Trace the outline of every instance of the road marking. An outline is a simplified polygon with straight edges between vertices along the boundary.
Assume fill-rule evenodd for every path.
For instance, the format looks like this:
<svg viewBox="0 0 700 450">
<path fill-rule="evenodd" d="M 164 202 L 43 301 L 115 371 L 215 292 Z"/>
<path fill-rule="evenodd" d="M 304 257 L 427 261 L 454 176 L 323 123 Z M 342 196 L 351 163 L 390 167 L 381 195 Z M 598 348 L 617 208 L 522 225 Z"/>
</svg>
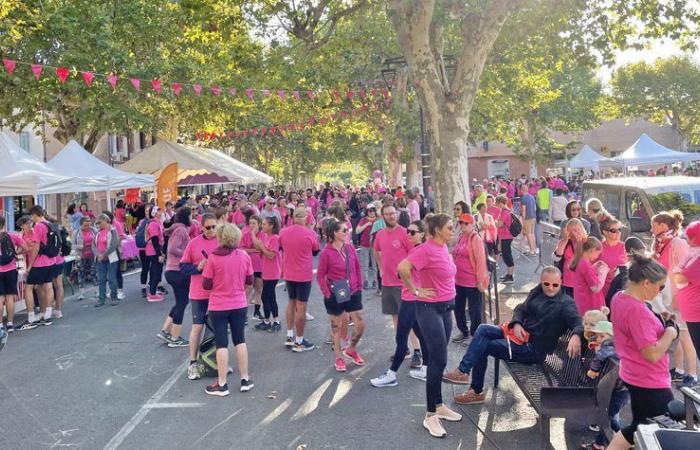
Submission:
<svg viewBox="0 0 700 450">
<path fill-rule="evenodd" d="M 190 402 L 185 402 L 181 403 L 156 403 L 150 404 L 145 406 L 150 409 L 157 409 L 178 408 L 194 408 L 201 407 L 205 405 L 204 403 Z"/>
<path fill-rule="evenodd" d="M 184 373 L 187 369 L 189 361 L 185 360 L 173 373 L 170 377 L 144 404 L 139 410 L 109 442 L 104 447 L 105 450 L 116 450 L 128 436 L 143 420 L 152 408 L 151 405 L 158 403 Z"/>
<path fill-rule="evenodd" d="M 197 444 L 203 440 L 216 429 L 223 425 L 227 422 L 232 418 L 238 414 L 244 409 L 240 408 L 225 419 L 217 424 L 209 430 L 192 444 L 190 447 L 195 449 L 196 444 Z"/>
</svg>

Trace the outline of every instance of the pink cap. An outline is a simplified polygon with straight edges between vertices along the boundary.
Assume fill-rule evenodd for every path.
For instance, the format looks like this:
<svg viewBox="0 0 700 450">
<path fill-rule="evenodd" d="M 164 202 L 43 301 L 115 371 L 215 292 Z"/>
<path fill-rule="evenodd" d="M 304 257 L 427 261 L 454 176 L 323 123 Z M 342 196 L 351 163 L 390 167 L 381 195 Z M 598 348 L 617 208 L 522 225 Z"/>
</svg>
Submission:
<svg viewBox="0 0 700 450">
<path fill-rule="evenodd" d="M 700 243 L 700 220 L 697 220 L 690 223 L 685 229 L 685 233 L 688 239 L 697 243 Z"/>
</svg>

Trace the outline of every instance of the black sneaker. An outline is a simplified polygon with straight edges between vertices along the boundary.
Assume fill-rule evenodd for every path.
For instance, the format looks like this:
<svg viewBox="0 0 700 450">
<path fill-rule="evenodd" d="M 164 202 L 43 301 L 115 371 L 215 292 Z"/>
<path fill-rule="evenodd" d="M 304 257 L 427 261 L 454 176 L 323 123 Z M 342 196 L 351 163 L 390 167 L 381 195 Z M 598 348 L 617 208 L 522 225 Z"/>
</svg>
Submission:
<svg viewBox="0 0 700 450">
<path fill-rule="evenodd" d="M 229 392 L 227 383 L 222 386 L 218 385 L 218 381 L 213 384 L 205 388 L 205 392 L 210 395 L 219 396 L 223 397 L 224 396 L 228 396 Z"/>
<path fill-rule="evenodd" d="M 257 331 L 270 331 L 272 327 L 271 323 L 261 322 L 254 326 L 254 329 Z"/>
<path fill-rule="evenodd" d="M 281 323 L 279 322 L 273 322 L 269 331 L 270 332 L 277 332 L 281 331 Z"/>
<path fill-rule="evenodd" d="M 14 331 L 14 325 L 12 325 L 8 324 L 6 328 L 7 332 L 9 333 L 13 333 Z"/>
<path fill-rule="evenodd" d="M 414 350 L 413 354 L 411 358 L 410 368 L 415 369 L 420 368 L 422 365 L 422 355 L 420 350 Z"/>
<path fill-rule="evenodd" d="M 499 282 L 505 284 L 512 284 L 514 281 L 514 279 L 512 275 L 507 274 L 505 275 L 499 279 Z"/>
<path fill-rule="evenodd" d="M 162 330 L 158 332 L 156 336 L 167 344 L 170 344 L 172 341 L 172 337 L 170 333 L 164 330 Z"/>
<path fill-rule="evenodd" d="M 292 349 L 294 346 L 294 339 L 291 337 L 287 337 L 285 343 L 285 347 L 289 349 Z"/>
<path fill-rule="evenodd" d="M 254 384 L 252 380 L 246 379 L 241 379 L 240 390 L 242 392 L 247 392 L 251 390 L 254 386 Z"/>
<path fill-rule="evenodd" d="M 678 373 L 675 368 L 670 369 L 670 373 L 672 381 L 678 381 L 678 382 L 682 381 L 685 375 L 685 374 Z"/>
<path fill-rule="evenodd" d="M 32 322 L 26 321 L 17 329 L 20 331 L 22 331 L 34 329 L 38 327 L 38 326 L 37 322 Z"/>
<path fill-rule="evenodd" d="M 50 317 L 49 319 L 41 318 L 37 323 L 38 325 L 47 326 L 52 325 L 53 323 L 53 321 Z"/>
<path fill-rule="evenodd" d="M 260 321 L 263 321 L 264 319 L 260 311 L 255 311 L 253 315 L 253 319 Z"/>
<path fill-rule="evenodd" d="M 170 348 L 188 347 L 189 345 L 189 341 L 184 339 L 181 336 L 176 339 L 172 339 L 169 343 L 168 341 L 167 345 Z"/>
<path fill-rule="evenodd" d="M 303 339 L 301 343 L 295 343 L 293 349 L 292 347 L 292 351 L 299 353 L 313 350 L 315 347 L 315 345 L 305 339 Z"/>
<path fill-rule="evenodd" d="M 105 301 L 98 301 L 95 305 L 96 309 L 97 308 L 104 306 L 105 306 Z"/>
<path fill-rule="evenodd" d="M 142 288 L 141 290 L 141 294 L 143 298 L 147 298 L 148 295 L 147 288 Z"/>
<path fill-rule="evenodd" d="M 461 343 L 467 341 L 469 338 L 469 336 L 461 332 L 451 339 L 452 342 L 457 343 Z"/>
<path fill-rule="evenodd" d="M 157 293 L 159 293 L 164 296 L 168 294 L 168 291 L 162 286 L 158 286 L 157 289 Z"/>
</svg>

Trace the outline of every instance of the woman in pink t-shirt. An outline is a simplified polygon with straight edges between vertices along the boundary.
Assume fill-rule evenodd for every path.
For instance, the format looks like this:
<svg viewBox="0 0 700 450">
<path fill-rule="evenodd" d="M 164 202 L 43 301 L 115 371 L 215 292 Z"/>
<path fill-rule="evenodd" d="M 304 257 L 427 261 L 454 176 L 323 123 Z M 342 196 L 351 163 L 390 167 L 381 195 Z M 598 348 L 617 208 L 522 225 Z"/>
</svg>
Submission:
<svg viewBox="0 0 700 450">
<path fill-rule="evenodd" d="M 694 221 L 686 227 L 685 232 L 690 247 L 688 253 L 673 272 L 673 280 L 678 288 L 677 301 L 682 320 L 686 322 L 688 332 L 696 350 L 700 348 L 700 221 Z"/>
<path fill-rule="evenodd" d="M 164 258 L 163 252 L 164 238 L 164 228 L 162 220 L 162 210 L 157 206 L 153 206 L 151 210 L 151 218 L 146 227 L 145 233 L 146 243 L 145 254 L 149 268 L 148 272 L 149 290 L 147 297 L 148 302 L 158 302 L 164 300 L 164 294 L 159 291 L 159 287 L 162 277 Z"/>
<path fill-rule="evenodd" d="M 218 377 L 217 382 L 205 388 L 207 394 L 218 396 L 229 396 L 227 381 L 228 361 L 228 330 L 230 329 L 241 379 L 240 391 L 246 392 L 253 388 L 253 383 L 248 374 L 248 354 L 245 339 L 245 326 L 247 315 L 247 300 L 244 287 L 253 283 L 253 269 L 250 256 L 238 247 L 242 236 L 240 231 L 234 224 L 217 224 L 216 233 L 219 246 L 209 256 L 204 265 L 202 287 L 210 292 L 208 308 L 215 334 L 216 354 Z"/>
<path fill-rule="evenodd" d="M 598 260 L 605 262 L 609 269 L 602 291 L 604 297 L 606 297 L 611 284 L 617 272 L 617 268 L 626 264 L 627 258 L 623 242 L 621 242 L 621 229 L 622 225 L 620 221 L 611 216 L 607 216 L 601 219 L 600 224 L 601 232 L 604 238 L 602 245 L 602 251 Z"/>
<path fill-rule="evenodd" d="M 557 265 L 562 273 L 562 283 L 563 291 L 572 298 L 574 297 L 575 274 L 571 269 L 571 262 L 574 257 L 575 250 L 579 242 L 584 242 L 587 238 L 587 234 L 583 225 L 579 219 L 572 218 L 567 222 L 562 231 L 563 235 L 555 248 L 552 258 L 554 263 Z"/>
<path fill-rule="evenodd" d="M 619 375 L 630 391 L 632 415 L 631 425 L 616 433 L 608 449 L 626 449 L 634 445 L 634 434 L 638 425 L 650 418 L 667 413 L 667 405 L 674 397 L 671 386 L 667 351 L 678 335 L 675 325 L 662 322 L 645 303 L 654 299 L 664 287 L 667 280 L 666 270 L 658 263 L 645 256 L 636 253 L 631 255 L 628 274 L 629 280 L 626 290 L 619 292 L 612 298 L 611 315 L 615 339 L 615 345 L 620 361 Z"/>
<path fill-rule="evenodd" d="M 599 256 L 602 250 L 602 245 L 596 237 L 589 236 L 585 242 L 580 242 L 577 244 L 574 256 L 570 264 L 570 268 L 574 273 L 574 293 L 573 297 L 579 313 L 582 317 L 588 310 L 598 310 L 605 305 L 605 299 L 602 290 L 605 279 L 608 269 L 604 262 L 600 261 L 593 263 Z"/>
<path fill-rule="evenodd" d="M 252 299 L 254 306 L 253 318 L 262 321 L 264 316 L 261 314 L 263 281 L 262 276 L 262 262 L 260 250 L 255 246 L 253 236 L 259 241 L 263 232 L 261 228 L 262 219 L 251 211 L 246 213 L 247 220 L 246 221 L 247 226 L 242 232 L 242 237 L 240 243 L 240 248 L 250 256 L 252 262 L 254 273 L 254 285 L 245 289 L 249 299 Z"/>
<path fill-rule="evenodd" d="M 514 262 L 512 254 L 512 242 L 514 238 L 510 232 L 509 228 L 512 223 L 511 211 L 508 207 L 508 198 L 503 195 L 499 195 L 496 200 L 499 211 L 498 216 L 494 216 L 497 228 L 497 236 L 501 246 L 501 252 L 503 260 L 507 267 L 507 274 L 502 277 L 499 282 L 509 284 L 514 282 Z"/>
<path fill-rule="evenodd" d="M 451 410 L 443 403 L 441 390 L 443 373 L 447 362 L 447 348 L 452 326 L 452 315 L 450 311 L 454 308 L 456 267 L 448 250 L 447 243 L 451 241 L 454 233 L 454 225 L 451 217 L 445 214 L 436 214 L 428 220 L 428 233 L 430 237 L 426 242 L 411 253 L 398 265 L 398 272 L 404 287 L 416 296 L 416 318 L 430 355 L 426 377 L 426 388 L 427 410 L 423 425 L 432 436 L 439 437 L 447 436 L 440 420 L 455 421 L 461 420 L 461 415 Z M 411 274 L 414 268 L 417 272 L 419 285 L 415 284 Z"/>
<path fill-rule="evenodd" d="M 263 219 L 262 226 L 262 232 L 256 235 L 251 233 L 252 240 L 254 247 L 260 252 L 261 264 L 262 290 L 261 294 L 263 310 L 263 321 L 254 327 L 258 331 L 279 332 L 281 329 L 281 324 L 279 318 L 278 305 L 276 297 L 276 286 L 281 276 L 281 256 L 279 238 L 280 226 L 280 222 L 276 216 L 270 216 Z"/>
</svg>

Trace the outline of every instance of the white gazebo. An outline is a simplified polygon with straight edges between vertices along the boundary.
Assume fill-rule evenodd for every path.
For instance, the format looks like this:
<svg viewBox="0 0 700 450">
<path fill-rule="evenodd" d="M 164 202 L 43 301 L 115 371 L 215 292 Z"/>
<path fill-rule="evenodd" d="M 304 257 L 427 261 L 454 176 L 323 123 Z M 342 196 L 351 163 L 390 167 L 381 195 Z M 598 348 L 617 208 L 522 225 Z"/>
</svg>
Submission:
<svg viewBox="0 0 700 450">
<path fill-rule="evenodd" d="M 601 166 L 609 167 L 617 165 L 620 165 L 609 158 L 602 155 L 594 150 L 588 145 L 584 145 L 576 156 L 575 156 L 567 163 L 570 168 L 599 170 Z"/>
<path fill-rule="evenodd" d="M 696 161 L 700 160 L 700 153 L 679 152 L 666 147 L 656 142 L 647 135 L 643 133 L 635 143 L 621 154 L 611 159 L 617 164 L 621 165 L 626 169 L 630 166 L 649 166 L 667 164 L 678 162 Z"/>
</svg>

